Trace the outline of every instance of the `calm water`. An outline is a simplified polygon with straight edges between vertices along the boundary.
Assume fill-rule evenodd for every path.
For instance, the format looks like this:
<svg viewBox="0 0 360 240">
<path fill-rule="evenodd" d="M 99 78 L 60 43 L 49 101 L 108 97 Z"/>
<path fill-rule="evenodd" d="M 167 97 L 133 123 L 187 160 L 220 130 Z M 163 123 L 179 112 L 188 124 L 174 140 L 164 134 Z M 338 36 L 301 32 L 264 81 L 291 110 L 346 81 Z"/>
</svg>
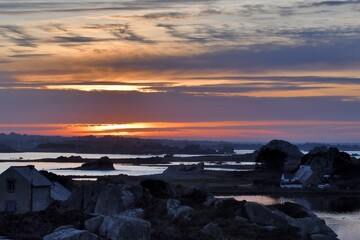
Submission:
<svg viewBox="0 0 360 240">
<path fill-rule="evenodd" d="M 160 174 L 168 167 L 165 165 L 194 164 L 194 162 L 183 162 L 179 161 L 168 164 L 161 164 L 161 166 L 153 165 L 143 165 L 121 164 L 114 164 L 115 170 L 109 171 L 105 171 L 63 170 L 66 168 L 75 168 L 81 166 L 81 163 L 53 162 L 28 162 L 24 163 L 18 162 L 0 162 L 0 173 L 6 170 L 8 167 L 13 166 L 34 165 L 39 170 L 46 170 L 60 175 L 73 176 L 94 176 L 115 175 L 124 174 L 132 176 Z M 104 156 L 108 156 L 111 159 L 129 159 L 159 157 L 163 157 L 166 155 L 140 155 L 118 154 L 87 154 L 67 153 L 57 152 L 59 153 L 39 152 L 26 152 L 22 153 L 0 153 L 0 160 L 33 160 L 50 158 L 54 159 L 60 156 L 68 157 L 73 156 L 80 156 L 85 159 L 98 159 Z M 240 171 L 244 171 L 240 169 L 214 168 L 216 167 L 209 168 L 205 167 L 206 170 Z M 256 163 L 241 163 L 225 162 L 222 164 L 233 165 L 233 164 L 240 165 L 253 165 Z M 194 155 L 178 154 L 174 157 L 185 157 L 204 156 L 202 155 Z M 206 165 L 214 166 L 219 164 L 215 162 L 207 162 Z M 249 149 L 244 151 L 250 151 Z"/>
<path fill-rule="evenodd" d="M 97 159 L 102 157 L 107 156 L 112 159 L 122 159 L 143 158 L 160 157 L 164 157 L 166 154 L 154 155 L 146 155 L 124 154 L 95 154 L 73 153 L 51 152 L 25 152 L 21 153 L 0 153 L 0 160 L 17 160 L 21 159 L 26 160 L 32 160 L 50 158 L 56 158 L 60 156 L 68 157 L 73 156 L 80 156 L 83 158 L 93 159 Z M 188 157 L 205 156 L 200 154 L 175 154 L 174 157 Z M 234 150 L 235 154 L 244 154 L 251 153 L 255 150 Z M 355 154 L 356 155 L 360 156 L 360 151 L 346 151 L 351 155 Z M 224 154 L 210 154 L 210 156 L 224 156 Z"/>
<path fill-rule="evenodd" d="M 166 155 L 165 154 L 153 155 L 149 154 L 143 155 L 129 154 L 96 154 L 76 153 L 72 153 L 50 152 L 23 152 L 21 153 L 0 153 L 0 160 L 32 160 L 52 158 L 56 158 L 60 156 L 68 157 L 73 156 L 79 156 L 86 159 L 98 159 L 104 156 L 107 156 L 112 159 L 133 159 L 140 158 L 163 157 Z M 204 156 L 204 154 L 175 154 L 174 157 L 193 157 Z M 205 156 L 221 156 L 225 156 L 225 154 L 208 154 Z M 247 152 L 252 150 L 239 150 Z"/>
<path fill-rule="evenodd" d="M 69 153 L 65 153 L 57 152 L 59 153 L 47 152 L 24 152 L 22 153 L 0 153 L 0 159 L 3 160 L 17 160 L 21 159 L 26 160 L 32 160 L 41 159 L 52 158 L 56 158 L 60 156 L 68 157 L 73 156 L 81 156 L 82 158 L 97 159 L 98 159 L 104 156 L 108 156 L 109 158 L 116 159 L 146 158 L 155 157 L 157 156 L 162 157 L 166 155 L 140 155 L 118 154 L 87 154 Z"/>
<path fill-rule="evenodd" d="M 285 197 L 276 198 L 260 195 L 250 196 L 252 195 L 245 195 L 243 196 L 231 196 L 240 201 L 243 200 L 261 203 L 265 205 L 269 205 L 287 202 L 287 201 L 299 203 L 315 212 L 317 216 L 325 220 L 328 226 L 332 228 L 337 233 L 340 240 L 360 240 L 360 199 L 357 197 L 306 197 L 284 198 Z"/>
</svg>

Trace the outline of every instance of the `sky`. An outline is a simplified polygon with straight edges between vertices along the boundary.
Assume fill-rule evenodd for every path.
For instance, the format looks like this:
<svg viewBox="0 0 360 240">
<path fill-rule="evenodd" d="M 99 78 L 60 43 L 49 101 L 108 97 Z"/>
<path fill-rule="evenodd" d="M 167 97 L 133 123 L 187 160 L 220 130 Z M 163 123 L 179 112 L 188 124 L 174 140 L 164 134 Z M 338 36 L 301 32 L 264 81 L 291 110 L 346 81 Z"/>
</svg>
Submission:
<svg viewBox="0 0 360 240">
<path fill-rule="evenodd" d="M 0 132 L 11 133 L 75 136 L 88 135 L 112 135 L 153 138 L 240 141 L 266 141 L 276 138 L 299 142 L 309 141 L 328 142 L 360 142 L 360 0 L 302 0 L 118 0 L 92 1 L 88 0 L 0 0 Z"/>
</svg>

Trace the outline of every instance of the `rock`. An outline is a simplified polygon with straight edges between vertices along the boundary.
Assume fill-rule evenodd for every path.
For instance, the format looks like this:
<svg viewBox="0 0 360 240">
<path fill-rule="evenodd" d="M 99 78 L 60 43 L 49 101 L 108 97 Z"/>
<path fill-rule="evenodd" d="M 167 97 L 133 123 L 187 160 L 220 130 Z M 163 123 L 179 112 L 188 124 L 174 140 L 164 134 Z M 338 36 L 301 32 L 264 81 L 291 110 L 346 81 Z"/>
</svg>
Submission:
<svg viewBox="0 0 360 240">
<path fill-rule="evenodd" d="M 151 195 L 157 198 L 167 199 L 175 196 L 175 192 L 170 185 L 166 182 L 161 180 L 156 180 L 149 179 L 142 181 L 141 184 L 142 187 L 148 190 Z"/>
<path fill-rule="evenodd" d="M 301 159 L 304 155 L 298 148 L 298 147 L 286 141 L 280 140 L 273 140 L 268 143 L 260 148 L 256 157 L 256 161 L 265 163 L 268 162 L 271 166 L 276 167 L 281 167 L 282 162 L 284 165 L 284 171 L 289 172 L 294 171 L 301 163 Z M 280 164 L 280 166 L 277 166 L 277 164 Z M 281 161 L 279 162 L 277 163 L 277 161 Z"/>
<path fill-rule="evenodd" d="M 169 166 L 163 173 L 163 175 L 174 176 L 182 175 L 187 174 L 198 174 L 203 172 L 204 170 L 204 164 L 202 161 L 201 163 L 189 165 L 183 165 Z"/>
<path fill-rule="evenodd" d="M 219 240 L 223 240 L 225 239 L 224 234 L 222 230 L 218 225 L 213 223 L 209 223 L 201 229 L 201 232 L 209 236 L 210 236 L 215 239 Z"/>
<path fill-rule="evenodd" d="M 87 162 L 78 167 L 74 169 L 85 170 L 115 170 L 113 163 L 108 157 L 103 157 L 98 160 L 92 160 Z"/>
<path fill-rule="evenodd" d="M 143 219 L 144 217 L 144 210 L 140 208 L 136 209 L 133 209 L 121 212 L 117 215 L 127 217 L 138 218 Z"/>
<path fill-rule="evenodd" d="M 268 225 L 272 226 L 281 227 L 288 225 L 288 221 L 284 218 L 283 214 L 282 214 L 277 211 L 273 211 L 270 209 L 264 206 L 257 203 L 251 202 L 246 202 L 244 205 L 246 215 L 250 221 L 260 225 L 268 226 Z"/>
<path fill-rule="evenodd" d="M 52 233 L 43 237 L 43 240 L 96 240 L 100 239 L 96 235 L 84 230 L 80 230 L 76 229 L 71 226 L 63 226 L 58 228 Z"/>
<path fill-rule="evenodd" d="M 178 200 L 174 199 L 169 199 L 167 202 L 167 213 L 169 217 L 173 220 L 180 219 L 185 219 L 189 213 L 193 211 L 193 208 L 192 208 L 188 206 L 182 206 Z"/>
<path fill-rule="evenodd" d="M 304 237 L 306 235 L 317 234 L 322 234 L 327 236 L 330 237 L 336 238 L 337 235 L 334 233 L 332 229 L 327 226 L 324 220 L 320 219 L 315 216 L 312 217 L 300 218 L 295 219 L 291 218 L 288 219 L 289 224 L 300 229 L 301 233 Z"/>
<path fill-rule="evenodd" d="M 302 158 L 302 162 L 307 165 L 310 165 L 312 169 L 317 176 L 321 178 L 325 174 L 329 174 L 334 172 L 337 174 L 346 174 L 350 172 L 355 169 L 351 159 L 350 155 L 344 152 L 340 152 L 337 148 L 332 148 L 334 147 L 328 148 L 324 146 L 322 147 L 317 147 L 312 150 Z"/>
<path fill-rule="evenodd" d="M 98 217 L 91 218 L 85 221 L 84 225 L 86 230 L 92 233 L 97 234 L 100 226 L 101 226 L 102 222 L 103 222 L 104 216 L 96 216 Z"/>
<path fill-rule="evenodd" d="M 123 187 L 123 189 L 128 191 L 132 193 L 134 197 L 136 204 L 139 204 L 137 205 L 144 203 L 144 201 L 149 201 L 151 197 L 151 195 L 146 191 L 144 189 L 141 185 L 137 184 L 128 184 Z"/>
<path fill-rule="evenodd" d="M 208 208 L 214 206 L 219 199 L 217 199 L 213 196 L 209 195 L 211 196 L 208 196 L 206 200 L 203 204 L 203 206 Z M 221 202 L 221 199 L 220 200 Z"/>
<path fill-rule="evenodd" d="M 315 215 L 309 212 L 306 212 L 304 208 L 300 205 L 297 211 L 296 215 L 301 214 L 296 218 L 292 217 L 276 209 L 272 210 L 266 207 L 256 203 L 248 202 L 245 205 L 245 211 L 250 221 L 264 226 L 274 226 L 280 228 L 286 226 L 290 226 L 295 227 L 299 229 L 302 236 L 313 234 L 322 234 L 326 235 L 330 237 L 335 237 L 337 236 L 326 224 L 324 220 L 320 219 Z M 292 204 L 292 208 L 294 209 L 296 204 Z M 301 209 L 303 212 L 302 214 Z"/>
<path fill-rule="evenodd" d="M 106 216 L 101 226 L 99 231 L 100 237 L 111 240 L 151 240 L 151 224 L 147 221 L 135 218 L 127 217 L 116 215 Z"/>
<path fill-rule="evenodd" d="M 331 237 L 327 235 L 321 234 L 312 234 L 310 237 L 311 240 L 337 240 L 337 238 L 335 237 Z"/>
<path fill-rule="evenodd" d="M 236 216 L 235 219 L 237 222 L 245 224 L 248 223 L 248 219 L 245 218 L 240 216 Z"/>
<path fill-rule="evenodd" d="M 182 200 L 180 201 L 187 205 L 193 206 L 194 205 L 201 205 L 205 203 L 203 202 L 206 202 L 209 196 L 212 196 L 206 191 L 202 190 L 198 188 L 185 188 L 180 199 Z"/>
<path fill-rule="evenodd" d="M 102 190 L 98 199 L 95 206 L 95 214 L 102 215 L 113 215 L 129 209 L 134 207 L 135 203 L 134 197 L 132 193 L 128 191 L 124 190 L 121 190 L 118 186 L 114 185 L 108 185 L 108 187 Z"/>
<path fill-rule="evenodd" d="M 75 190 L 64 204 L 66 206 L 71 209 L 81 210 L 92 213 L 94 212 L 95 205 L 98 199 L 100 193 L 105 186 L 104 184 L 101 184 L 97 182 L 93 182 L 95 183 L 90 183 L 84 184 L 77 188 Z"/>
<path fill-rule="evenodd" d="M 299 218 L 312 217 L 316 216 L 309 210 L 303 206 L 292 202 L 284 202 L 286 203 L 272 205 L 272 207 L 293 218 Z"/>
</svg>

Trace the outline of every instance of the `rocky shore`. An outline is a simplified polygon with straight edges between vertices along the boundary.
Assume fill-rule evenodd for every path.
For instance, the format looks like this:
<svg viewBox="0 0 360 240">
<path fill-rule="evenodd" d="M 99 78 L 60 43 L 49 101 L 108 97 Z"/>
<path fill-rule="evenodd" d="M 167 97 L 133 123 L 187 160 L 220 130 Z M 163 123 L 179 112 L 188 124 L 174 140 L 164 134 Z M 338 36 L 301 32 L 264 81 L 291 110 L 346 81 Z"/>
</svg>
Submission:
<svg viewBox="0 0 360 240">
<path fill-rule="evenodd" d="M 135 183 L 127 183 L 106 178 L 93 182 L 82 183 L 75 188 L 70 198 L 64 202 L 57 202 L 46 210 L 42 212 L 22 214 L 0 214 L 0 235 L 5 235 L 12 239 L 43 239 L 47 240 L 108 239 L 135 239 L 143 240 L 152 239 L 158 240 L 173 239 L 195 239 L 248 239 L 317 239 L 337 239 L 335 233 L 320 219 L 310 211 L 299 205 L 292 203 L 286 203 L 281 205 L 265 206 L 253 202 L 239 201 L 232 199 L 218 199 L 203 189 L 186 187 L 179 185 L 173 185 L 161 180 L 148 179 Z"/>
</svg>

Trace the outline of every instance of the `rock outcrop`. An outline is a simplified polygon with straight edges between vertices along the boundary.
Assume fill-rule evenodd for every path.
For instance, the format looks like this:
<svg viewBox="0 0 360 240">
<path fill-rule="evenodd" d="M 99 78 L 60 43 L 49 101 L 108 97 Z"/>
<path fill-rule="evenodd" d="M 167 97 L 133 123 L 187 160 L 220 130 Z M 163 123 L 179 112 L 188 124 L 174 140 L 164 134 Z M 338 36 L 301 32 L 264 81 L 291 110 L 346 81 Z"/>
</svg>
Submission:
<svg viewBox="0 0 360 240">
<path fill-rule="evenodd" d="M 24 235 L 32 239 L 57 240 L 107 239 L 114 240 L 122 239 L 145 240 L 152 239 L 157 240 L 174 239 L 178 240 L 239 239 L 253 240 L 258 239 L 285 239 L 298 240 L 307 239 L 336 239 L 336 234 L 326 226 L 325 222 L 305 208 L 297 204 L 289 203 L 270 206 L 264 206 L 257 203 L 236 200 L 232 198 L 226 199 L 216 198 L 204 190 L 180 186 L 175 187 L 163 181 L 146 180 L 138 184 L 134 183 L 130 184 L 107 181 L 82 184 L 73 194 L 71 199 L 62 204 L 57 204 L 54 208 L 38 213 L 30 213 L 22 216 L 18 215 L 0 215 L 0 235 L 8 236 L 12 239 L 21 239 Z M 36 233 L 29 236 L 29 229 L 37 229 Z M 92 184 L 96 190 L 90 190 Z M 74 226 L 65 226 L 69 224 Z"/>
<path fill-rule="evenodd" d="M 170 185 L 170 184 L 164 181 L 160 180 L 155 180 L 149 179 L 141 182 L 141 186 L 147 190 L 153 196 L 157 198 L 167 199 L 168 198 L 175 197 L 175 192 Z"/>
<path fill-rule="evenodd" d="M 85 163 L 79 167 L 75 169 L 82 170 L 115 170 L 113 163 L 108 157 L 103 157 L 98 160 L 92 160 Z"/>
<path fill-rule="evenodd" d="M 137 240 L 151 240 L 151 226 L 150 222 L 141 219 L 116 215 L 106 216 L 103 221 L 100 227 L 99 232 L 100 237 L 111 240 L 130 240 L 128 239 Z"/>
<path fill-rule="evenodd" d="M 95 214 L 108 215 L 117 214 L 121 212 L 134 207 L 135 205 L 135 200 L 134 195 L 130 192 L 126 190 L 121 190 L 118 186 L 114 185 L 110 185 L 106 187 L 108 188 L 103 189 L 98 198 L 94 209 Z"/>
<path fill-rule="evenodd" d="M 325 174 L 335 173 L 340 174 L 346 174 L 352 171 L 355 167 L 352 163 L 350 155 L 344 152 L 340 152 L 337 148 L 317 147 L 312 150 L 302 158 L 302 163 L 311 166 L 311 168 L 318 177 L 322 177 Z"/>
<path fill-rule="evenodd" d="M 48 235 L 44 236 L 43 240 L 97 240 L 99 239 L 97 235 L 91 233 L 85 230 L 80 230 L 76 229 L 72 226 L 63 226 L 54 230 L 54 232 Z"/>
<path fill-rule="evenodd" d="M 193 208 L 186 206 L 181 205 L 180 201 L 179 201 L 175 199 L 169 199 L 167 202 L 167 211 L 168 215 L 172 220 L 176 220 L 179 219 L 184 220 L 188 219 L 188 214 L 192 212 L 193 210 Z"/>
<path fill-rule="evenodd" d="M 98 234 L 98 231 L 104 219 L 104 216 L 97 216 L 92 218 L 91 218 L 85 221 L 84 224 L 85 229 L 90 232 L 96 234 Z"/>
<path fill-rule="evenodd" d="M 272 210 L 260 204 L 253 202 L 246 202 L 244 208 L 245 208 L 245 212 L 247 216 L 250 221 L 260 225 L 278 227 L 286 226 L 288 222 L 284 217 L 285 216 L 278 211 L 276 211 Z"/>
<path fill-rule="evenodd" d="M 272 209 L 259 204 L 251 202 L 247 202 L 245 205 L 245 210 L 246 214 L 250 221 L 260 225 L 273 227 L 280 228 L 285 226 L 289 226 L 294 227 L 300 230 L 299 232 L 302 236 L 306 236 L 314 234 L 322 234 L 332 238 L 335 238 L 337 235 L 326 225 L 325 221 L 320 219 L 315 215 L 301 206 L 296 204 L 292 204 L 293 211 L 302 212 L 301 216 L 296 216 L 292 213 L 280 211 L 279 209 L 275 208 Z"/>
<path fill-rule="evenodd" d="M 223 240 L 225 239 L 224 234 L 222 230 L 218 225 L 213 223 L 209 223 L 201 229 L 201 232 L 213 238 L 214 239 L 219 240 Z"/>
<path fill-rule="evenodd" d="M 175 176 L 191 174 L 199 174 L 203 173 L 204 169 L 204 163 L 197 163 L 199 164 L 183 165 L 169 166 L 163 173 L 163 175 L 170 176 Z"/>
<path fill-rule="evenodd" d="M 289 172 L 294 171 L 301 163 L 301 159 L 304 155 L 298 148 L 298 147 L 286 141 L 280 140 L 273 140 L 263 146 L 258 150 L 258 154 L 255 161 L 262 163 L 266 165 L 267 164 L 270 168 L 272 167 L 280 171 L 285 170 L 283 171 Z"/>
</svg>

